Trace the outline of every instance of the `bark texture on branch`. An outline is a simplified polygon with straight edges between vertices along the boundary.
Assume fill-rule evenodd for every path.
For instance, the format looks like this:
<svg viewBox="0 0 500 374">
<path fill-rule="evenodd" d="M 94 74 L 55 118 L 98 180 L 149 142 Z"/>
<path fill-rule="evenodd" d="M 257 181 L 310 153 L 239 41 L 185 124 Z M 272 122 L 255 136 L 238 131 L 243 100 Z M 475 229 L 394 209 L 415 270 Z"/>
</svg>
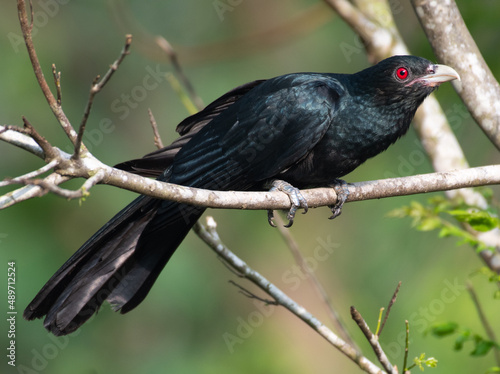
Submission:
<svg viewBox="0 0 500 374">
<path fill-rule="evenodd" d="M 454 0 L 444 2 L 428 0 L 411 0 L 417 16 L 439 61 L 452 67 L 460 74 L 461 82 L 451 82 L 475 120 L 496 147 L 500 150 L 500 86 L 482 56 L 464 21 Z"/>
<path fill-rule="evenodd" d="M 57 159 L 58 174 L 66 177 L 92 179 L 92 185 L 85 189 L 86 193 L 91 186 L 97 183 L 110 185 L 153 197 L 212 208 L 239 209 L 281 209 L 285 210 L 290 208 L 290 201 L 287 195 L 279 191 L 269 192 L 241 191 L 216 191 L 182 186 L 151 179 L 110 167 L 101 162 L 89 153 L 86 157 L 79 160 L 72 159 L 69 154 L 53 147 L 53 153 L 59 152 Z M 475 168 L 438 173 L 434 173 L 404 177 L 348 184 L 349 193 L 348 202 L 424 193 L 495 184 L 500 184 L 500 165 L 492 165 Z M 333 188 L 317 188 L 301 191 L 310 208 L 334 205 L 337 200 L 337 196 Z M 9 135 L 14 134 L 17 143 L 21 142 L 21 147 L 25 149 L 22 143 L 23 136 L 26 144 L 32 144 L 29 137 L 9 130 L 1 132 L 4 128 L 0 125 L 0 139 L 8 141 Z M 9 206 L 11 196 L 0 197 L 0 208 Z M 34 145 L 33 153 L 39 153 L 39 149 Z"/>
</svg>

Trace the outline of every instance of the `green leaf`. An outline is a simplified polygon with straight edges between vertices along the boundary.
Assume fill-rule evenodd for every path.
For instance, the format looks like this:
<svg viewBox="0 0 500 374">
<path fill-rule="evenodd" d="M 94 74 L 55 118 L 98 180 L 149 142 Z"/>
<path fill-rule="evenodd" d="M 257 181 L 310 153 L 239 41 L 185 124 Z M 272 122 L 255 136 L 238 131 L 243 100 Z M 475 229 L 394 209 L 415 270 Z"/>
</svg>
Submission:
<svg viewBox="0 0 500 374">
<path fill-rule="evenodd" d="M 454 333 L 458 330 L 459 326 L 457 323 L 453 322 L 445 322 L 443 323 L 433 324 L 430 328 L 431 333 L 435 336 L 440 337 L 442 337 L 450 335 Z"/>
<path fill-rule="evenodd" d="M 472 211 L 472 212 L 464 210 L 453 210 L 448 212 L 451 215 L 455 217 L 458 221 L 463 222 L 467 222 L 473 229 L 477 231 L 484 232 L 489 231 L 499 226 L 499 221 L 497 217 L 492 217 L 488 212 L 484 211 Z"/>
<path fill-rule="evenodd" d="M 428 217 L 430 218 L 425 218 L 421 220 L 419 224 L 416 227 L 417 230 L 422 231 L 430 231 L 441 227 L 443 225 L 442 224 L 441 220 L 437 217 Z"/>
<path fill-rule="evenodd" d="M 408 208 L 407 207 L 403 207 L 401 208 L 397 208 L 390 211 L 386 214 L 387 217 L 404 218 L 409 216 L 410 212 Z"/>
<path fill-rule="evenodd" d="M 439 235 L 440 238 L 445 237 L 453 236 L 462 237 L 464 236 L 464 231 L 459 228 L 455 226 L 450 225 L 446 225 L 440 230 Z"/>
<path fill-rule="evenodd" d="M 478 337 L 479 339 L 476 340 L 476 344 L 475 349 L 469 354 L 472 356 L 478 357 L 479 356 L 483 356 L 487 354 L 490 350 L 492 348 L 497 345 L 495 344 L 497 343 L 487 340 L 483 340 L 482 338 Z"/>
<path fill-rule="evenodd" d="M 468 340 L 471 339 L 470 336 L 470 331 L 468 330 L 461 332 L 455 341 L 454 350 L 459 351 L 463 348 L 463 344 Z"/>
<path fill-rule="evenodd" d="M 489 368 L 486 372 L 486 374 L 493 373 L 500 373 L 500 367 L 493 367 Z"/>
</svg>

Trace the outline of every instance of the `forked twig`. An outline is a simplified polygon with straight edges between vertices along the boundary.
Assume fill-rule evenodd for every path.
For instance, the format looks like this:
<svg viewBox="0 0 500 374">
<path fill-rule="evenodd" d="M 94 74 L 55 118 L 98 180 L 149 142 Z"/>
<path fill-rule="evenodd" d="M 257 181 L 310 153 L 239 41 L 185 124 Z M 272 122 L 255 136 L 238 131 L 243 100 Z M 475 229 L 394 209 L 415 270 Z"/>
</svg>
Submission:
<svg viewBox="0 0 500 374">
<path fill-rule="evenodd" d="M 30 0 L 30 5 L 31 21 L 28 21 L 28 18 L 26 8 L 26 4 L 24 0 L 17 0 L 18 15 L 23 35 L 27 49 L 37 81 L 47 101 L 52 112 L 58 121 L 68 137 L 75 146 L 76 143 L 77 135 L 68 119 L 57 100 L 52 93 L 46 81 L 38 59 L 32 38 L 33 22 L 34 12 L 32 4 Z"/>
<path fill-rule="evenodd" d="M 24 126 L 27 131 L 32 139 L 38 144 L 43 151 L 46 160 L 52 160 L 57 158 L 58 154 L 53 148 L 51 144 L 41 135 L 39 134 L 27 119 L 23 115 L 22 119 L 23 119 Z"/>
<path fill-rule="evenodd" d="M 380 335 L 385 325 L 390 313 L 391 309 L 395 302 L 402 282 L 400 281 L 397 286 L 395 291 L 389 303 L 385 314 L 384 319 L 380 327 L 377 332 L 377 336 L 380 337 Z"/>
<path fill-rule="evenodd" d="M 128 34 L 130 35 L 126 35 L 126 39 L 125 44 L 117 60 L 112 64 L 107 72 L 103 77 L 97 76 L 94 80 L 90 89 L 89 96 L 79 128 L 78 134 L 75 145 L 75 149 L 73 157 L 75 160 L 79 159 L 81 150 L 82 141 L 87 121 L 90 114 L 91 109 L 95 95 L 100 92 L 110 79 L 121 63 L 125 57 L 125 56 L 129 54 L 129 50 L 132 40 L 132 35 Z"/>
<path fill-rule="evenodd" d="M 398 374 L 397 370 L 390 362 L 388 358 L 382 348 L 379 342 L 378 336 L 372 333 L 368 325 L 365 321 L 361 315 L 354 306 L 351 306 L 351 315 L 353 319 L 357 324 L 369 342 L 377 357 L 379 361 L 383 366 L 388 373 L 393 374 Z"/>
<path fill-rule="evenodd" d="M 0 181 L 0 187 L 3 187 L 8 185 L 17 184 L 27 184 L 23 181 L 30 180 L 37 177 L 42 174 L 46 173 L 58 164 L 58 160 L 53 160 L 39 169 L 33 171 L 20 176 L 2 181 Z"/>
</svg>

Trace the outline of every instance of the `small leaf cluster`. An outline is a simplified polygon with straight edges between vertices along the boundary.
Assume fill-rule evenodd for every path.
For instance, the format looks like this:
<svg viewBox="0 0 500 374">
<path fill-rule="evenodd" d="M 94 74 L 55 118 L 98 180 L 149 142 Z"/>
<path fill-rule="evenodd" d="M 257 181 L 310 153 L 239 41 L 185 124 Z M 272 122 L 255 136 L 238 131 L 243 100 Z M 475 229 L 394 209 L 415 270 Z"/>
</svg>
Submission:
<svg viewBox="0 0 500 374">
<path fill-rule="evenodd" d="M 469 228 L 478 232 L 486 232 L 500 227 L 500 219 L 491 212 L 468 207 L 463 204 L 450 201 L 441 196 L 428 199 L 428 205 L 424 205 L 416 201 L 412 201 L 409 206 L 404 206 L 387 213 L 391 217 L 397 217 L 402 218 L 407 217 L 412 218 L 412 226 L 421 231 L 426 231 L 439 230 L 439 238 L 454 237 L 458 239 L 457 245 L 467 244 L 473 246 L 477 251 L 488 250 L 493 250 L 493 248 L 480 241 L 477 236 L 470 232 Z"/>
<path fill-rule="evenodd" d="M 473 348 L 470 352 L 471 357 L 472 356 L 478 357 L 486 355 L 492 348 L 500 349 L 500 346 L 495 342 L 485 338 L 478 334 L 474 333 L 469 329 L 461 328 L 458 323 L 452 322 L 446 322 L 442 323 L 438 323 L 434 324 L 429 328 L 428 332 L 434 336 L 440 338 L 456 334 L 454 346 L 454 351 L 461 351 L 463 348 L 465 343 L 470 342 L 473 344 Z"/>
</svg>

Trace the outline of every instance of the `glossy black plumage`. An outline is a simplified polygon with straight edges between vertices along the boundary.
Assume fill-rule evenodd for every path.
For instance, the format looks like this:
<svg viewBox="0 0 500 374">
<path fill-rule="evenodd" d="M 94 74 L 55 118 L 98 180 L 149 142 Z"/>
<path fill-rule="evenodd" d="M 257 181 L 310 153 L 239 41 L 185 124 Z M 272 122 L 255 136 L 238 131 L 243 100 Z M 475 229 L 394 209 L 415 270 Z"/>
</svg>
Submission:
<svg viewBox="0 0 500 374">
<path fill-rule="evenodd" d="M 119 164 L 119 168 L 173 183 L 215 190 L 260 190 L 276 179 L 284 180 L 299 188 L 324 186 L 353 170 L 367 159 L 383 151 L 406 132 L 418 106 L 440 83 L 459 77 L 453 69 L 413 56 L 396 56 L 353 75 L 308 73 L 292 74 L 246 84 L 229 92 L 209 105 L 205 109 L 181 122 L 177 129 L 181 137 L 169 146 L 138 159 Z M 68 334 L 78 328 L 107 300 L 115 309 L 124 313 L 134 308 L 143 300 L 166 263 L 205 209 L 141 196 L 121 211 L 82 246 L 45 285 L 26 309 L 24 315 L 27 320 L 46 316 L 44 326 L 56 335 Z"/>
</svg>

